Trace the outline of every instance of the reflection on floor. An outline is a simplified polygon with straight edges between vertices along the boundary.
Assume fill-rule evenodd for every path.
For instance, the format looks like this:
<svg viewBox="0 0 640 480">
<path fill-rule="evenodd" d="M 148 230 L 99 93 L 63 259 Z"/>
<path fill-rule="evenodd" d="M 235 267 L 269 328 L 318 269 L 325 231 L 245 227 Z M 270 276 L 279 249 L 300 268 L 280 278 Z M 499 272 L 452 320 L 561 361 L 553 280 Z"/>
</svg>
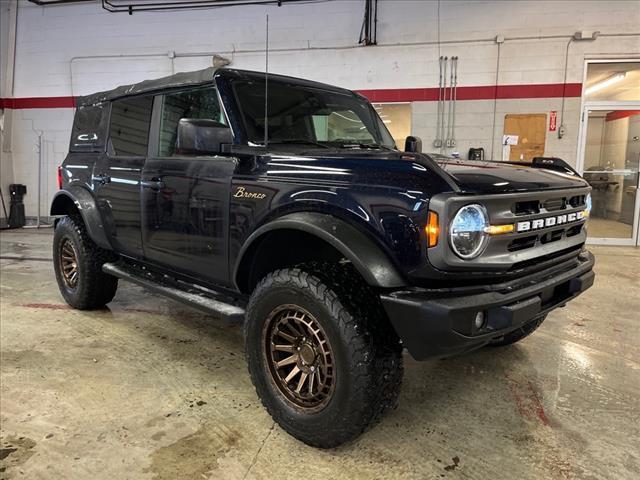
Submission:
<svg viewBox="0 0 640 480">
<path fill-rule="evenodd" d="M 591 217 L 587 225 L 588 236 L 592 238 L 632 238 L 632 225 L 623 223 L 610 219 Z"/>
<path fill-rule="evenodd" d="M 590 246 L 597 259 L 595 286 L 551 315 L 533 335 L 510 347 L 481 349 L 456 358 L 418 362 L 405 354 L 405 376 L 398 405 L 379 424 L 354 441 L 330 451 L 311 448 L 294 439 L 276 425 L 261 404 L 250 381 L 243 355 L 243 330 L 122 281 L 114 301 L 102 310 L 82 311 L 68 309 L 57 288 L 51 258 L 52 230 L 25 230 L 0 231 L 0 437 L 0 479 L 137 480 L 245 479 L 250 480 L 301 478 L 308 480 L 349 479 L 525 480 L 602 479 L 625 480 L 640 479 L 640 428 L 640 329 L 637 322 L 640 300 L 640 248 Z"/>
</svg>

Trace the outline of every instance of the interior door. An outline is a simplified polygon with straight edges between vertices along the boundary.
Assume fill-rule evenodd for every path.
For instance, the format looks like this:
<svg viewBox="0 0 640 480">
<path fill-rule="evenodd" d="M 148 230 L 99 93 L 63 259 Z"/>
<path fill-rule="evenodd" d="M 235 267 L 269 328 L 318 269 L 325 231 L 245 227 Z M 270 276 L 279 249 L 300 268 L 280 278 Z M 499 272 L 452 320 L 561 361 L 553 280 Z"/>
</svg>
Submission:
<svg viewBox="0 0 640 480">
<path fill-rule="evenodd" d="M 141 257 L 143 253 L 141 231 L 140 180 L 147 153 L 153 97 L 145 97 L 136 97 L 112 102 L 110 117 L 110 132 L 107 144 L 107 153 L 101 156 L 94 166 L 92 180 L 99 210 L 107 233 L 117 251 L 135 257 Z"/>
<path fill-rule="evenodd" d="M 583 176 L 592 186 L 592 211 L 588 226 L 589 239 L 598 243 L 625 244 L 630 245 L 637 244 L 638 219 L 640 208 L 639 180 L 640 162 L 640 110 L 616 107 L 586 107 L 584 114 L 586 124 L 582 162 Z"/>
<path fill-rule="evenodd" d="M 521 161 L 530 162 L 536 157 L 544 156 L 546 137 L 546 114 L 505 114 L 504 135 L 517 136 L 517 141 L 514 145 L 509 145 L 510 153 L 509 151 L 508 161 Z"/>
<path fill-rule="evenodd" d="M 238 162 L 231 156 L 218 155 L 202 156 L 186 155 L 176 148 L 178 122 L 182 118 L 215 120 L 227 126 L 215 87 L 209 86 L 201 89 L 167 94 L 156 99 L 154 110 L 154 125 L 158 125 L 157 151 L 148 158 L 145 164 L 142 177 L 143 194 L 143 242 L 145 258 L 150 261 L 179 272 L 200 278 L 205 281 L 228 285 L 229 281 L 228 253 L 229 207 L 231 179 Z"/>
</svg>

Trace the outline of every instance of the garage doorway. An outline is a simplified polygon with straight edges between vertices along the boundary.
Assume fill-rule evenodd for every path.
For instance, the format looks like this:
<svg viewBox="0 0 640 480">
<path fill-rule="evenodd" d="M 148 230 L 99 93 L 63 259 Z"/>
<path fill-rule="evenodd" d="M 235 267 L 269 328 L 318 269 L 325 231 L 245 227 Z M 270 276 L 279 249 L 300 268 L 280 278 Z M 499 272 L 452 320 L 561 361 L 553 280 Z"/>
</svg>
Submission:
<svg viewBox="0 0 640 480">
<path fill-rule="evenodd" d="M 390 132 L 397 146 L 400 150 L 404 149 L 406 137 L 411 135 L 411 103 L 374 103 L 373 106 Z"/>
<path fill-rule="evenodd" d="M 596 244 L 623 245 L 639 245 L 640 188 L 640 61 L 630 62 L 607 62 L 587 63 L 581 123 L 579 170 L 592 187 L 592 210 L 588 228 L 588 242 Z"/>
</svg>

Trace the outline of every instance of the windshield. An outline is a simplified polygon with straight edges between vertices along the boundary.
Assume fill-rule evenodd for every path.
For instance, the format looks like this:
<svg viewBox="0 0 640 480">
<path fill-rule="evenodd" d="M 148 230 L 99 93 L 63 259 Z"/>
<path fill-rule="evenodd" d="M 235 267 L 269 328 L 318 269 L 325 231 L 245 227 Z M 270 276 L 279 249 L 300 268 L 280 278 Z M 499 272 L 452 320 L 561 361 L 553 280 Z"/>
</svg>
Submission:
<svg viewBox="0 0 640 480">
<path fill-rule="evenodd" d="M 347 92 L 343 93 L 269 79 L 268 90 L 268 129 L 269 143 L 297 143 L 322 147 L 383 148 L 387 149 L 396 148 L 393 139 L 381 120 L 367 101 Z M 239 81 L 234 83 L 234 89 L 249 141 L 255 144 L 264 144 L 265 106 L 265 87 L 264 80 Z"/>
</svg>

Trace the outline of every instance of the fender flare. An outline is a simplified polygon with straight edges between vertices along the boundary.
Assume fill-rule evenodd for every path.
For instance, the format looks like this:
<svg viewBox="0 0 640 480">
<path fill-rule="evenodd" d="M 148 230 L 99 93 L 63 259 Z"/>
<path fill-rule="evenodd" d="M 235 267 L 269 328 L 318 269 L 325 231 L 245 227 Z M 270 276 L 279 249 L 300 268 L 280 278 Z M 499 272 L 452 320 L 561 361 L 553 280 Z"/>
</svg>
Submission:
<svg viewBox="0 0 640 480">
<path fill-rule="evenodd" d="M 393 263 L 389 256 L 372 238 L 343 220 L 328 214 L 313 212 L 297 212 L 285 215 L 267 223 L 254 231 L 244 243 L 238 255 L 233 274 L 234 282 L 237 286 L 239 271 L 246 254 L 257 241 L 269 232 L 284 229 L 297 230 L 311 234 L 328 243 L 350 261 L 370 286 L 382 288 L 398 288 L 408 285 L 399 270 Z"/>
<path fill-rule="evenodd" d="M 52 201 L 50 213 L 52 216 L 68 214 L 66 207 L 71 200 L 81 215 L 91 239 L 99 246 L 106 249 L 112 250 L 112 247 L 107 237 L 99 211 L 94 197 L 90 191 L 83 187 L 76 185 L 70 185 L 59 191 L 55 194 Z"/>
</svg>

